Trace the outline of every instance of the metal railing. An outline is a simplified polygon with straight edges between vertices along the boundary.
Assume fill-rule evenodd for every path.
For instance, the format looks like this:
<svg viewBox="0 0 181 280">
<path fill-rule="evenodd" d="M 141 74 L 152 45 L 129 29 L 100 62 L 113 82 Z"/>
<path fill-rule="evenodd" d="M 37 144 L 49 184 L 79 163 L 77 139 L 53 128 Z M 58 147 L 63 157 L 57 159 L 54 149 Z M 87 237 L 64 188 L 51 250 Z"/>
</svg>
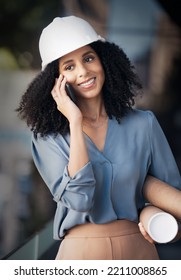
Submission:
<svg viewBox="0 0 181 280">
<path fill-rule="evenodd" d="M 50 259 L 54 259 L 56 251 L 58 250 L 59 242 L 57 244 L 57 241 L 53 240 L 53 220 L 52 220 L 46 224 L 43 229 L 38 232 L 31 238 L 18 248 L 3 258 L 5 260 L 33 260 Z M 181 260 L 181 239 L 177 241 L 178 242 L 163 244 L 156 244 L 157 249 L 161 260 Z M 43 257 L 46 255 L 46 258 Z"/>
<path fill-rule="evenodd" d="M 38 232 L 31 238 L 17 249 L 11 252 L 6 256 L 2 259 L 9 260 L 36 260 L 40 259 L 43 254 L 50 248 L 54 245 L 55 241 L 54 242 L 52 235 L 53 237 L 52 231 L 53 233 L 53 221 L 49 221 L 42 230 Z"/>
</svg>

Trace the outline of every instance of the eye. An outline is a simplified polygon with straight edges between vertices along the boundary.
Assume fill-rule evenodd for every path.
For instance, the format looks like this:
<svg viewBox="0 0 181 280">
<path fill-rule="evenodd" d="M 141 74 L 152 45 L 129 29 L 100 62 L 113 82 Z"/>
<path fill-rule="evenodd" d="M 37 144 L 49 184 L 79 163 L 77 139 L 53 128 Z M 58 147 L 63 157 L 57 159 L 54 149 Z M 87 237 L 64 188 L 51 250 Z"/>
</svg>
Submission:
<svg viewBox="0 0 181 280">
<path fill-rule="evenodd" d="M 94 56 L 88 56 L 84 58 L 84 61 L 87 62 L 92 62 L 94 60 Z"/>
<path fill-rule="evenodd" d="M 65 68 L 66 71 L 70 71 L 74 69 L 74 66 L 72 65 L 67 65 Z"/>
</svg>

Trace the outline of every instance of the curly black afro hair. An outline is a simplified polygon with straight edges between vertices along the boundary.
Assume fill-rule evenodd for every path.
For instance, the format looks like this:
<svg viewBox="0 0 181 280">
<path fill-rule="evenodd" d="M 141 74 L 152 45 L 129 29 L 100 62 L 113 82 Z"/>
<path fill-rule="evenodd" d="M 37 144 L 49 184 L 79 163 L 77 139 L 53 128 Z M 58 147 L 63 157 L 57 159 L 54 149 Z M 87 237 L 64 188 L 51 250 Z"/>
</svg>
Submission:
<svg viewBox="0 0 181 280">
<path fill-rule="evenodd" d="M 127 56 L 121 48 L 113 43 L 97 41 L 90 44 L 90 45 L 97 53 L 102 63 L 105 73 L 105 82 L 103 88 L 103 97 L 106 111 L 109 117 L 110 118 L 115 117 L 118 122 L 131 110 L 134 104 L 134 98 L 142 86 L 133 66 Z M 55 102 L 52 97 L 51 92 L 55 82 L 55 78 L 59 77 L 59 60 L 56 60 L 46 66 L 45 70 L 40 72 L 31 83 L 22 97 L 19 106 L 16 110 L 20 118 L 27 121 L 26 122 L 28 126 L 34 133 L 36 137 L 38 133 L 42 137 L 52 133 L 56 135 L 59 133 L 62 134 L 68 133 L 69 129 L 68 120 L 58 110 Z"/>
</svg>

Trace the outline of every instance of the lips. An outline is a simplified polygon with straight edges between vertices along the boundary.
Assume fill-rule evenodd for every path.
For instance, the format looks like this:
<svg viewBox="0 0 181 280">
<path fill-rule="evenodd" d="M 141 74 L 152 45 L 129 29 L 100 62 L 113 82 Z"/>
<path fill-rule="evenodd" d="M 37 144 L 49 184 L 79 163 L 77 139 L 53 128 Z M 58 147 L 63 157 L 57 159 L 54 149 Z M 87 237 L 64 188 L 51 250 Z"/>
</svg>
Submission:
<svg viewBox="0 0 181 280">
<path fill-rule="evenodd" d="M 92 86 L 95 82 L 95 78 L 90 78 L 92 79 L 89 79 L 81 83 L 79 83 L 80 88 L 81 87 L 88 88 Z"/>
</svg>

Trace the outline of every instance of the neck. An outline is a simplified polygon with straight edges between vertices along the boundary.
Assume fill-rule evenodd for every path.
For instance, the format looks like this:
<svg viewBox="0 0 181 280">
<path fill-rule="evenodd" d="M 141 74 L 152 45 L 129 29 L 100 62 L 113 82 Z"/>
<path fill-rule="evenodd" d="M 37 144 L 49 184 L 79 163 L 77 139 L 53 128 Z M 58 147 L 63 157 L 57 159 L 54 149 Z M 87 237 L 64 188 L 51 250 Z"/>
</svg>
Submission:
<svg viewBox="0 0 181 280">
<path fill-rule="evenodd" d="M 83 116 L 83 125 L 84 127 L 95 128 L 99 128 L 103 126 L 107 123 L 108 117 L 106 112 L 105 109 L 103 101 L 102 100 L 99 102 L 87 102 L 83 104 L 83 105 L 79 107 L 81 109 Z"/>
<path fill-rule="evenodd" d="M 100 100 L 88 100 L 88 101 L 81 104 L 80 102 L 79 107 L 82 113 L 83 117 L 83 119 L 92 121 L 94 122 L 99 121 L 100 118 L 104 118 L 107 117 L 107 114 L 105 110 L 104 103 L 102 99 L 98 99 Z"/>
</svg>

